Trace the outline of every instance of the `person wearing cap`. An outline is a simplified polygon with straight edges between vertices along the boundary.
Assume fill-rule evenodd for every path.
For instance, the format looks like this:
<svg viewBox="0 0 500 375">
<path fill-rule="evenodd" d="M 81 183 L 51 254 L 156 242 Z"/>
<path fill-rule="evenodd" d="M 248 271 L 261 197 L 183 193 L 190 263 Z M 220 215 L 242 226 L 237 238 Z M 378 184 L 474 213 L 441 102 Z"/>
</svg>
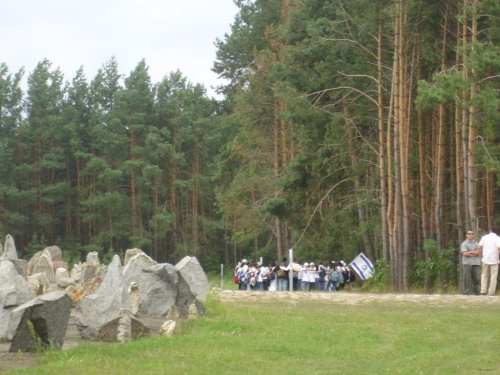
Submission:
<svg viewBox="0 0 500 375">
<path fill-rule="evenodd" d="M 248 269 L 248 263 L 246 259 L 242 259 L 242 264 L 238 271 L 239 285 L 239 290 L 247 290 L 247 283 L 246 276 Z"/>
<path fill-rule="evenodd" d="M 334 270 L 330 273 L 330 278 L 328 288 L 329 291 L 335 291 L 340 289 L 340 285 L 344 283 L 343 276 L 341 270 L 341 263 L 336 264 L 338 265 L 333 265 L 332 269 Z"/>
<path fill-rule="evenodd" d="M 469 286 L 472 282 L 473 288 L 473 292 L 476 296 L 480 294 L 480 285 L 479 270 L 481 264 L 478 253 L 478 243 L 474 239 L 474 233 L 471 229 L 466 232 L 466 238 L 461 245 L 463 277 L 463 287 L 462 292 L 465 296 L 469 294 Z"/>
<path fill-rule="evenodd" d="M 318 275 L 314 262 L 310 262 L 309 265 L 309 273 L 308 271 L 309 279 L 309 290 L 312 291 L 316 290 L 316 279 Z"/>
<path fill-rule="evenodd" d="M 257 287 L 257 274 L 258 270 L 256 264 L 251 262 L 250 262 L 248 267 L 247 274 L 247 290 L 250 291 L 255 291 Z"/>
</svg>

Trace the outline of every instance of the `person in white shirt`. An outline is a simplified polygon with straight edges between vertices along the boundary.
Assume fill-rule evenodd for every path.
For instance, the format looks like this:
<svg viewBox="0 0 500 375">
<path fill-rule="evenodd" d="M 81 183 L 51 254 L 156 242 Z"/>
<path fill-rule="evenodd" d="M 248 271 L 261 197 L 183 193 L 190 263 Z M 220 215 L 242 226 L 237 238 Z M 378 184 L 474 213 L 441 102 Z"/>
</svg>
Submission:
<svg viewBox="0 0 500 375">
<path fill-rule="evenodd" d="M 262 291 L 267 290 L 267 278 L 268 268 L 265 264 L 261 266 L 260 262 L 256 265 L 258 266 L 257 281 L 257 288 L 255 289 Z"/>
<path fill-rule="evenodd" d="M 243 263 L 242 264 L 238 271 L 238 276 L 240 281 L 239 286 L 239 290 L 247 290 L 247 284 L 246 275 L 248 268 L 248 263 L 246 259 L 243 259 L 241 263 Z"/>
<path fill-rule="evenodd" d="M 500 261 L 500 238 L 497 234 L 497 228 L 490 228 L 489 234 L 483 236 L 480 241 L 477 250 L 482 263 L 481 280 L 481 289 L 480 294 L 494 296 L 496 292 L 498 269 L 498 265 Z M 490 279 L 488 285 L 488 275 Z"/>
<path fill-rule="evenodd" d="M 276 262 L 273 261 L 270 266 L 268 272 L 269 270 L 267 278 L 271 281 L 269 281 L 269 286 L 268 290 L 272 292 L 273 291 L 277 291 L 278 285 L 278 280 L 276 275 L 278 268 L 276 265 Z"/>
<path fill-rule="evenodd" d="M 309 291 L 309 264 L 310 263 L 306 262 L 303 264 L 302 271 L 302 291 Z"/>
</svg>

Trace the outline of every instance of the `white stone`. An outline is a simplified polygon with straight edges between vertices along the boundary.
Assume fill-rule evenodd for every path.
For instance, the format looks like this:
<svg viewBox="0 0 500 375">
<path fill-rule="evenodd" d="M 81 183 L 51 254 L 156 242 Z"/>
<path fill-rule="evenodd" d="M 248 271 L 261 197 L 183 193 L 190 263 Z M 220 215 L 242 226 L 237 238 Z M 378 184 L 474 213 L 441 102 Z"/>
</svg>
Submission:
<svg viewBox="0 0 500 375">
<path fill-rule="evenodd" d="M 6 259 L 13 260 L 18 259 L 17 252 L 15 244 L 14 239 L 9 233 L 6 237 L 4 250 L 1 256 L 1 259 Z"/>
<path fill-rule="evenodd" d="M 62 278 L 70 278 L 68 270 L 62 267 L 55 269 L 55 280 L 57 281 Z"/>
<path fill-rule="evenodd" d="M 100 264 L 98 256 L 98 252 L 89 252 L 87 255 L 86 259 L 86 263 L 89 265 L 93 265 L 96 266 L 100 265 Z"/>
<path fill-rule="evenodd" d="M 176 329 L 177 323 L 176 321 L 170 320 L 166 320 L 161 327 L 160 331 L 160 335 L 166 337 L 171 337 L 174 333 Z"/>
</svg>

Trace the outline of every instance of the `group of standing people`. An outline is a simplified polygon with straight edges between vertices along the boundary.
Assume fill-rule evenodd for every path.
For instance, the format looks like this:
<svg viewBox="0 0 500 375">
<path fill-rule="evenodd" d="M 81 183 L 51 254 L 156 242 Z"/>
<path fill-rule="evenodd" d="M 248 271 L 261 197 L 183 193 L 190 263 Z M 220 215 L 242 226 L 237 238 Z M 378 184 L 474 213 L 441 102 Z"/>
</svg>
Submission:
<svg viewBox="0 0 500 375">
<path fill-rule="evenodd" d="M 491 228 L 488 234 L 484 235 L 478 244 L 474 238 L 474 233 L 471 229 L 466 232 L 466 238 L 461 246 L 463 274 L 463 294 L 469 294 L 469 285 L 473 284 L 473 293 L 476 295 L 485 295 L 494 296 L 496 292 L 498 271 L 498 267 L 500 262 L 500 237 L 497 235 L 498 231 L 496 228 Z"/>
<path fill-rule="evenodd" d="M 333 261 L 329 262 L 325 267 L 321 261 L 316 265 L 312 262 L 307 262 L 300 264 L 297 262 L 288 263 L 287 258 L 283 258 L 279 265 L 274 261 L 269 265 L 258 262 L 249 262 L 245 259 L 238 263 L 235 269 L 235 275 L 234 282 L 239 285 L 239 290 L 288 291 L 289 289 L 290 272 L 292 272 L 293 290 L 308 291 L 316 290 L 321 291 L 334 291 L 341 290 L 355 282 L 356 278 L 354 271 L 348 267 L 344 261 L 337 262 Z"/>
</svg>

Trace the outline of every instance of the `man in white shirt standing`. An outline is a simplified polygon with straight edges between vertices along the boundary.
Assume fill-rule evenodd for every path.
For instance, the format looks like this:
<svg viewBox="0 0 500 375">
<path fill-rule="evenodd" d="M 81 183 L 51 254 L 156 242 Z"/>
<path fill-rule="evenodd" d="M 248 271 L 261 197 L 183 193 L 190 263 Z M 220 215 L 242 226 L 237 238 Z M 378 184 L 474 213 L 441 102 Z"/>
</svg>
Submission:
<svg viewBox="0 0 500 375">
<path fill-rule="evenodd" d="M 482 263 L 481 282 L 481 295 L 487 295 L 494 296 L 496 292 L 498 269 L 498 265 L 500 261 L 500 237 L 496 234 L 497 232 L 496 228 L 490 228 L 489 234 L 483 236 L 480 241 L 478 247 L 478 253 Z M 490 281 L 488 286 L 488 274 L 490 277 Z"/>
</svg>

